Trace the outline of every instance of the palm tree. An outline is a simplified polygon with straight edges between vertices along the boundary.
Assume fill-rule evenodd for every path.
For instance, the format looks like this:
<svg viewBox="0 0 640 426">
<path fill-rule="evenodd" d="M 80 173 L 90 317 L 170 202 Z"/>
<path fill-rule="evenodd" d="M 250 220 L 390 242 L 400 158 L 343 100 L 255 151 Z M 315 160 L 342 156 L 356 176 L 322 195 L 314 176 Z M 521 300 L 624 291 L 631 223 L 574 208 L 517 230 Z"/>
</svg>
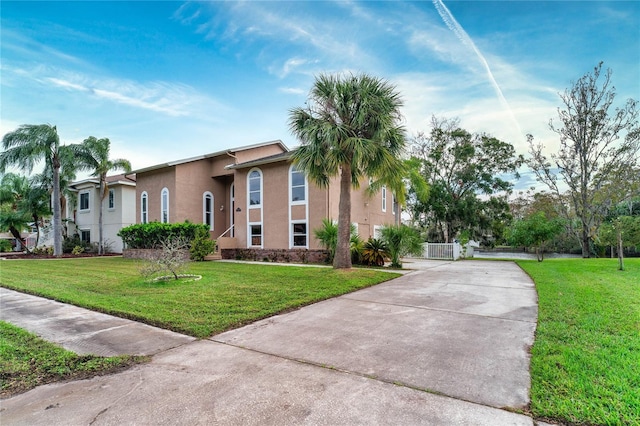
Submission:
<svg viewBox="0 0 640 426">
<path fill-rule="evenodd" d="M 11 234 L 29 251 L 25 240 L 21 239 L 21 231 L 30 227 L 32 221 L 37 228 L 36 245 L 39 239 L 39 225 L 43 216 L 52 214 L 49 208 L 50 197 L 47 189 L 34 185 L 27 177 L 18 175 L 12 173 L 8 173 L 1 178 L 0 185 L 0 204 L 2 204 L 2 215 L 0 218 L 0 229 L 8 229 Z"/>
<path fill-rule="evenodd" d="M 108 194 L 107 174 L 112 171 L 118 170 L 131 171 L 131 165 L 129 161 L 125 159 L 110 159 L 110 140 L 107 138 L 98 139 L 92 136 L 84 140 L 82 144 L 70 145 L 70 149 L 74 152 L 77 160 L 77 166 L 79 170 L 92 170 L 92 176 L 97 177 L 100 183 L 99 234 L 98 255 L 103 254 L 103 202 Z"/>
<path fill-rule="evenodd" d="M 410 254 L 418 256 L 422 254 L 422 241 L 417 231 L 405 225 L 395 225 L 391 226 L 386 226 L 381 229 L 381 240 L 386 246 L 391 259 L 391 267 L 398 268 L 402 268 L 400 257 Z"/>
<path fill-rule="evenodd" d="M 0 172 L 4 172 L 8 166 L 14 166 L 30 174 L 36 163 L 43 160 L 51 172 L 52 177 L 53 199 L 60 200 L 60 152 L 66 147 L 61 147 L 56 127 L 48 124 L 40 125 L 22 125 L 16 130 L 5 135 L 2 141 L 2 146 L 4 150 L 0 155 Z M 61 207 L 59 202 L 53 202 L 54 256 L 62 256 L 62 232 Z"/>
<path fill-rule="evenodd" d="M 350 268 L 351 188 L 358 188 L 361 179 L 368 177 L 391 188 L 400 202 L 404 201 L 402 164 L 400 157 L 406 144 L 403 127 L 399 123 L 401 118 L 400 109 L 402 102 L 394 87 L 385 81 L 365 74 L 340 76 L 321 75 L 316 79 L 305 108 L 300 107 L 290 110 L 289 127 L 293 134 L 301 141 L 301 145 L 293 154 L 293 162 L 305 171 L 310 180 L 321 187 L 327 187 L 332 177 L 340 176 L 340 191 L 337 246 L 333 264 L 335 268 Z"/>
</svg>

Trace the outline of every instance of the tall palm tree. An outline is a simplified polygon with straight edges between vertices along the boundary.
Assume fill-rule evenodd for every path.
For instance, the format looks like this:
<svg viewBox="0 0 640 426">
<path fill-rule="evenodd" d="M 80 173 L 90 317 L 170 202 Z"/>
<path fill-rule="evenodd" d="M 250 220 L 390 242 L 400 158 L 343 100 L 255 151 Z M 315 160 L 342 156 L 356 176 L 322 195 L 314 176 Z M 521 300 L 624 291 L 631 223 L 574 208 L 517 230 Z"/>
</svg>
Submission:
<svg viewBox="0 0 640 426">
<path fill-rule="evenodd" d="M 107 138 L 98 139 L 91 136 L 78 145 L 70 145 L 70 149 L 74 152 L 77 160 L 77 166 L 79 170 L 91 170 L 93 176 L 98 178 L 100 183 L 99 193 L 100 197 L 99 220 L 99 235 L 98 254 L 102 255 L 104 250 L 103 235 L 103 203 L 108 194 L 107 174 L 112 171 L 121 170 L 127 172 L 131 172 L 131 165 L 129 161 L 125 159 L 110 159 L 110 140 Z"/>
<path fill-rule="evenodd" d="M 53 199 L 60 200 L 60 151 L 65 147 L 61 147 L 56 127 L 48 124 L 40 125 L 22 125 L 16 130 L 7 134 L 3 137 L 2 144 L 3 151 L 0 155 L 0 172 L 4 172 L 8 166 L 14 166 L 30 174 L 35 164 L 40 161 L 44 161 L 52 175 Z M 53 202 L 54 256 L 62 256 L 62 232 L 61 207 L 59 202 Z"/>
<path fill-rule="evenodd" d="M 306 107 L 295 108 L 290 111 L 289 122 L 290 131 L 301 141 L 301 145 L 293 154 L 293 162 L 304 170 L 311 181 L 321 187 L 327 187 L 332 177 L 340 176 L 340 194 L 338 220 L 338 242 L 334 259 L 334 268 L 350 268 L 351 188 L 357 189 L 362 178 L 370 177 L 378 185 L 384 184 L 394 191 L 399 202 L 404 201 L 403 166 L 400 158 L 406 144 L 404 130 L 400 124 L 402 100 L 392 85 L 385 81 L 365 74 L 353 75 L 323 75 L 317 77 L 309 95 Z"/>
</svg>

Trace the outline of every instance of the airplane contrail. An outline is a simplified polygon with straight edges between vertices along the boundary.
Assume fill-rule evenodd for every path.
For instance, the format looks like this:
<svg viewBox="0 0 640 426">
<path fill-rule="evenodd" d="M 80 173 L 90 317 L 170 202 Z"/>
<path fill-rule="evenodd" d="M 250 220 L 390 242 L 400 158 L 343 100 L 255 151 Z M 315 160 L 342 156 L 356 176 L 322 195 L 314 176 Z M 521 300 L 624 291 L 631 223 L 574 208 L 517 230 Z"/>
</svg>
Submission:
<svg viewBox="0 0 640 426">
<path fill-rule="evenodd" d="M 470 47 L 475 53 L 484 67 L 491 83 L 502 105 L 509 113 L 520 135 L 523 134 L 519 124 L 511 108 L 503 94 L 502 91 L 494 77 L 488 63 L 473 41 L 444 4 L 441 0 L 433 0 L 433 4 L 447 27 L 455 34 L 462 43 Z"/>
</svg>

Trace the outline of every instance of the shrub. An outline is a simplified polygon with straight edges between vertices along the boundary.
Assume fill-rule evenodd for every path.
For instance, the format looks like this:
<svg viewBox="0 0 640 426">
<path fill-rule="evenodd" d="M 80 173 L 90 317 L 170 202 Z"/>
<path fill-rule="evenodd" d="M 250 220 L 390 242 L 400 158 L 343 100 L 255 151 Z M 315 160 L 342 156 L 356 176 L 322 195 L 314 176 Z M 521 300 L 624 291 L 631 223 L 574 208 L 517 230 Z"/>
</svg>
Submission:
<svg viewBox="0 0 640 426">
<path fill-rule="evenodd" d="M 363 262 L 367 265 L 374 266 L 384 266 L 385 262 L 390 256 L 386 245 L 382 240 L 370 238 L 365 244 L 362 253 L 362 258 Z"/>
<path fill-rule="evenodd" d="M 338 223 L 328 218 L 324 218 L 321 227 L 314 229 L 314 235 L 319 241 L 321 246 L 328 250 L 329 254 L 327 258 L 327 263 L 333 262 L 337 245 L 338 227 Z M 358 263 L 362 246 L 362 242 L 357 233 L 356 227 L 352 224 L 350 225 L 351 231 L 350 243 L 352 262 Z"/>
<path fill-rule="evenodd" d="M 160 242 L 160 249 L 156 252 L 154 257 L 148 260 L 143 265 L 140 271 L 144 277 L 151 278 L 160 273 L 170 273 L 172 277 L 176 280 L 180 279 L 180 274 L 185 270 L 189 261 L 188 251 L 189 242 L 183 237 L 170 237 Z"/>
<path fill-rule="evenodd" d="M 38 246 L 40 247 L 35 247 L 32 251 L 33 254 L 40 255 L 53 255 L 53 247 L 49 246 Z"/>
<path fill-rule="evenodd" d="M 82 246 L 78 245 L 74 247 L 71 253 L 74 255 L 79 255 L 84 253 L 85 252 L 85 248 Z"/>
<path fill-rule="evenodd" d="M 10 241 L 5 239 L 0 239 L 0 252 L 8 252 L 12 251 L 12 245 Z"/>
<path fill-rule="evenodd" d="M 208 229 L 205 227 L 201 227 L 196 230 L 195 238 L 191 242 L 190 252 L 190 256 L 191 260 L 198 261 L 203 261 L 205 257 L 214 251 L 215 247 L 215 241 L 211 239 Z"/>
<path fill-rule="evenodd" d="M 74 249 L 79 246 L 82 247 L 82 250 L 85 251 L 91 246 L 90 243 L 85 242 L 81 240 L 77 234 L 72 237 L 68 237 L 64 239 L 62 245 L 63 249 L 63 253 L 73 253 Z"/>
<path fill-rule="evenodd" d="M 162 248 L 162 242 L 175 238 L 183 239 L 191 243 L 196 237 L 198 229 L 204 229 L 208 234 L 208 225 L 204 224 L 197 224 L 186 221 L 182 223 L 176 223 L 170 224 L 166 223 L 154 222 L 143 224 L 136 224 L 121 229 L 118 234 L 122 239 L 124 244 L 129 248 L 136 249 L 157 249 Z"/>
<path fill-rule="evenodd" d="M 422 241 L 417 231 L 405 225 L 392 225 L 390 226 L 384 226 L 381 230 L 381 239 L 386 244 L 391 260 L 391 266 L 395 268 L 401 268 L 402 264 L 399 258 L 408 254 L 419 255 L 422 253 Z"/>
</svg>

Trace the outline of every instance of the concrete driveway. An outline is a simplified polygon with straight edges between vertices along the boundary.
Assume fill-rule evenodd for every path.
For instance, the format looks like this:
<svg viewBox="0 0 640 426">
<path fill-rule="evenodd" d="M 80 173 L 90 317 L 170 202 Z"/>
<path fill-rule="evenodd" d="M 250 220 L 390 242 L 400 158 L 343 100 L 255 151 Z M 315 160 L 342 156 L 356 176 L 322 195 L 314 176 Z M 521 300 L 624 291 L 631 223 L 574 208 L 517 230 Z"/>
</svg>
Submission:
<svg viewBox="0 0 640 426">
<path fill-rule="evenodd" d="M 461 262 L 415 261 L 404 265 L 420 269 L 383 284 L 309 306 L 200 341 L 190 342 L 156 354 L 151 362 L 114 375 L 80 381 L 47 385 L 3 401 L 0 416 L 1 424 L 261 424 L 321 424 L 534 425 L 533 419 L 511 411 L 526 408 L 529 401 L 529 349 L 533 342 L 537 316 L 537 296 L 531 279 L 512 262 L 465 261 Z"/>
</svg>

